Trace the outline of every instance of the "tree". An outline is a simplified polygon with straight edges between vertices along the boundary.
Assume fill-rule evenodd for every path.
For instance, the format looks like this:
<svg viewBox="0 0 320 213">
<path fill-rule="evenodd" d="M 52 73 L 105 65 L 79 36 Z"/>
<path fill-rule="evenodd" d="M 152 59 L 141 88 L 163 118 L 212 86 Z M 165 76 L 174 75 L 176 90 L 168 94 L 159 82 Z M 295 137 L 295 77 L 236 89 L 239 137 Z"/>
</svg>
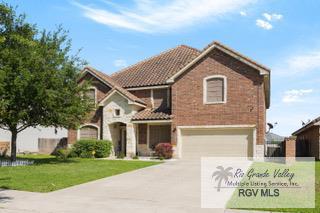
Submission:
<svg viewBox="0 0 320 213">
<path fill-rule="evenodd" d="M 39 125 L 46 127 L 53 126 L 53 127 L 76 128 L 92 108 L 92 103 L 89 98 L 84 95 L 88 89 L 88 84 L 83 84 L 79 85 L 77 82 L 81 74 L 80 69 L 85 63 L 78 57 L 78 54 L 70 55 L 71 43 L 67 36 L 67 32 L 60 27 L 54 32 L 39 31 L 36 26 L 26 22 L 25 15 L 20 15 L 16 14 L 15 9 L 7 4 L 0 3 L 0 128 L 7 130 L 11 132 L 11 159 L 16 160 L 16 142 L 18 133 L 29 127 L 35 127 Z"/>
</svg>

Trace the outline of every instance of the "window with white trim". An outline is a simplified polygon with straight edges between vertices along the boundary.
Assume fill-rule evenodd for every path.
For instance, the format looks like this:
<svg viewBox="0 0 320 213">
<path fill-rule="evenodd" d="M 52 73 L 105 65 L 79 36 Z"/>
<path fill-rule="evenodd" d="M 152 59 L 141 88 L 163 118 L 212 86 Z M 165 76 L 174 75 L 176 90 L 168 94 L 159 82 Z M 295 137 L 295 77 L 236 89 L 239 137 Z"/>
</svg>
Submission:
<svg viewBox="0 0 320 213">
<path fill-rule="evenodd" d="M 86 92 L 86 97 L 90 99 L 91 102 L 92 100 L 92 103 L 96 103 L 96 92 L 95 88 L 91 88 L 87 91 Z"/>
<path fill-rule="evenodd" d="M 213 76 L 210 76 L 205 78 L 204 81 L 204 103 L 206 104 L 225 103 L 226 103 L 226 77 L 224 76 L 217 75 Z"/>
<path fill-rule="evenodd" d="M 80 139 L 98 139 L 98 128 L 94 126 L 84 126 L 80 128 Z"/>
</svg>

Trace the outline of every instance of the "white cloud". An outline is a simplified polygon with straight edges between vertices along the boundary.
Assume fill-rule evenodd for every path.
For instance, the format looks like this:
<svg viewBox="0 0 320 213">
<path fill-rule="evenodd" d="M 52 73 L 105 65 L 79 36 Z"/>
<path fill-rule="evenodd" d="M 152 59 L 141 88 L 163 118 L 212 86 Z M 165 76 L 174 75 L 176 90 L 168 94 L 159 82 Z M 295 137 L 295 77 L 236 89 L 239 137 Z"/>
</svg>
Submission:
<svg viewBox="0 0 320 213">
<path fill-rule="evenodd" d="M 159 2 L 148 0 L 134 0 L 134 6 L 130 8 L 123 8 L 118 4 L 109 6 L 113 8 L 103 9 L 74 2 L 73 3 L 82 9 L 84 16 L 96 22 L 112 27 L 123 28 L 143 32 L 147 32 L 151 33 L 156 32 L 164 32 L 184 27 L 193 25 L 202 21 L 211 21 L 222 17 L 228 14 L 236 12 L 254 2 L 257 0 L 214 0 L 216 1 L 208 0 L 175 0 L 167 1 L 167 3 Z"/>
<path fill-rule="evenodd" d="M 261 14 L 263 15 L 266 20 L 271 21 L 275 21 L 280 20 L 284 17 L 283 16 L 282 14 L 277 14 L 273 13 L 273 14 L 266 13 Z"/>
<path fill-rule="evenodd" d="M 317 69 L 320 69 L 320 49 L 319 51 L 315 51 L 311 52 L 301 55 L 293 56 L 288 59 L 287 60 L 288 70 L 291 72 L 296 72 L 294 73 L 300 72 L 304 72 Z"/>
<path fill-rule="evenodd" d="M 290 103 L 303 102 L 305 95 L 312 93 L 313 90 L 311 89 L 302 89 L 298 90 L 292 89 L 294 90 L 290 90 L 286 91 L 282 99 L 283 102 L 286 103 Z"/>
<path fill-rule="evenodd" d="M 126 60 L 120 59 L 118 59 L 114 61 L 114 66 L 119 68 L 123 68 L 127 66 L 127 64 Z"/>
<path fill-rule="evenodd" d="M 240 11 L 240 15 L 243 16 L 247 16 L 247 13 L 244 11 Z"/>
<path fill-rule="evenodd" d="M 279 63 L 274 66 L 275 73 L 281 75 L 287 75 L 302 74 L 313 71 L 320 70 L 320 48 L 316 49 L 310 50 L 302 50 L 303 53 L 298 53 L 291 55 L 285 57 L 285 58 L 281 59 Z"/>
<path fill-rule="evenodd" d="M 256 22 L 256 24 L 257 26 L 266 30 L 271 30 L 273 27 L 270 23 L 261 19 L 257 19 Z"/>
</svg>

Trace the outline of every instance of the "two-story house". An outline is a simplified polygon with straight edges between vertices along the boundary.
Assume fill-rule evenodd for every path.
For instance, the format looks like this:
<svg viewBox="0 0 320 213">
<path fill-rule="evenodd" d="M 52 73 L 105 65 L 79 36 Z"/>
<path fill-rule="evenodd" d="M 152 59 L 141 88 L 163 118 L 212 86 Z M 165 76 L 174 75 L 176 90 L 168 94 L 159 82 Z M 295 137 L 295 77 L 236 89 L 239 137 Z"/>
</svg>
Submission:
<svg viewBox="0 0 320 213">
<path fill-rule="evenodd" d="M 176 157 L 187 159 L 205 156 L 263 156 L 266 116 L 266 110 L 269 106 L 270 100 L 270 70 L 235 51 L 217 42 L 213 42 L 201 51 L 197 49 L 183 45 L 171 49 L 126 68 L 109 76 L 90 67 L 84 68 L 82 77 L 79 83 L 88 79 L 92 80 L 91 97 L 96 101 L 97 109 L 87 121 L 77 130 L 69 130 L 68 137 L 71 144 L 77 140 L 84 138 L 107 139 L 113 142 L 115 153 L 124 152 L 127 156 L 142 155 L 149 155 L 156 145 L 161 142 L 167 142 L 173 144 Z"/>
</svg>

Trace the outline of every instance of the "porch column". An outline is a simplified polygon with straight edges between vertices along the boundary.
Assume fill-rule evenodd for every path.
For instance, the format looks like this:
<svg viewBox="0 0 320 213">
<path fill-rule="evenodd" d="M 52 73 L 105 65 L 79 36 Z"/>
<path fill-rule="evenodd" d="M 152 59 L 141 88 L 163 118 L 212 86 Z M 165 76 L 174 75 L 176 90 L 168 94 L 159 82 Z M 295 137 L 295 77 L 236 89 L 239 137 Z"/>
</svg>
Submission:
<svg viewBox="0 0 320 213">
<path fill-rule="evenodd" d="M 126 156 L 128 157 L 132 157 L 136 155 L 137 148 L 136 145 L 136 134 L 135 136 L 136 130 L 136 125 L 135 125 L 131 123 L 127 123 L 126 128 L 127 135 L 126 142 Z"/>
</svg>

